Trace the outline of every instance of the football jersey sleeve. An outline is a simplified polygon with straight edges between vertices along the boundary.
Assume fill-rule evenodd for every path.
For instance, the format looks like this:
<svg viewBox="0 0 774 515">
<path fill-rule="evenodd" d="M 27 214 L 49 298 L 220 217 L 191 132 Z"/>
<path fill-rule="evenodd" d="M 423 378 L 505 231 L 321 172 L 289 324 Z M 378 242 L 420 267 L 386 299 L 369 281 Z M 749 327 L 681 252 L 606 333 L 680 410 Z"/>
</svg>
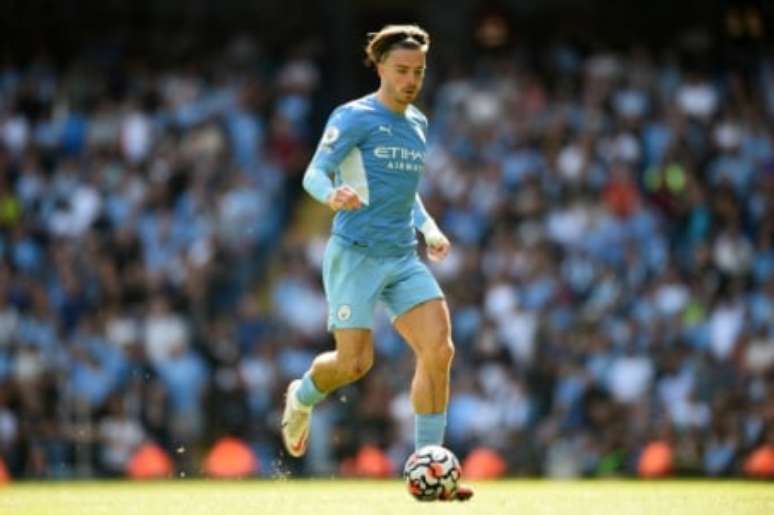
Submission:
<svg viewBox="0 0 774 515">
<path fill-rule="evenodd" d="M 437 227 L 436 223 L 427 211 L 418 193 L 416 193 L 413 209 L 413 221 L 416 228 L 424 234 Z"/>
<path fill-rule="evenodd" d="M 324 204 L 335 187 L 332 178 L 342 161 L 347 157 L 351 150 L 361 142 L 364 136 L 364 130 L 362 124 L 358 123 L 356 112 L 350 107 L 343 106 L 333 112 L 329 119 L 314 155 L 304 175 L 303 185 L 307 192 L 319 201 Z"/>
</svg>

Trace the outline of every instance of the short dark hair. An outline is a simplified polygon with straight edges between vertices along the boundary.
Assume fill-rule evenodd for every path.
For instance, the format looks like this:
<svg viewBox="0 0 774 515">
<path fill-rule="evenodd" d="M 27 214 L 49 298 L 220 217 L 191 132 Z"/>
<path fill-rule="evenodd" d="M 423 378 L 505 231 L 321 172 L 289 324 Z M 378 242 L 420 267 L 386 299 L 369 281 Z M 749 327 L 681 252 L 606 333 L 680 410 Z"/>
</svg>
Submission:
<svg viewBox="0 0 774 515">
<path fill-rule="evenodd" d="M 374 66 L 385 59 L 388 53 L 396 48 L 416 49 L 425 52 L 429 49 L 430 38 L 427 32 L 417 25 L 387 25 L 377 32 L 368 33 L 368 42 L 365 48 L 367 66 Z"/>
</svg>

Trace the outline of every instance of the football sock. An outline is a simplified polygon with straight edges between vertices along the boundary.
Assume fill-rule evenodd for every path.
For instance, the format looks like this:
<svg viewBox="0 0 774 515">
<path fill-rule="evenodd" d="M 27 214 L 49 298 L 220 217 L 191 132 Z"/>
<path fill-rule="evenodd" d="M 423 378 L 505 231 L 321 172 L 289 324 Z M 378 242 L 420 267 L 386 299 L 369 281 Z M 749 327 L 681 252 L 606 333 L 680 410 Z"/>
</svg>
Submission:
<svg viewBox="0 0 774 515">
<path fill-rule="evenodd" d="M 327 394 L 319 391 L 313 381 L 310 370 L 303 375 L 300 387 L 296 391 L 296 398 L 300 404 L 306 407 L 311 407 L 315 405 L 325 398 Z"/>
<path fill-rule="evenodd" d="M 444 434 L 446 423 L 446 412 L 431 414 L 415 414 L 415 450 L 418 450 L 427 445 L 442 445 L 444 438 Z"/>
</svg>

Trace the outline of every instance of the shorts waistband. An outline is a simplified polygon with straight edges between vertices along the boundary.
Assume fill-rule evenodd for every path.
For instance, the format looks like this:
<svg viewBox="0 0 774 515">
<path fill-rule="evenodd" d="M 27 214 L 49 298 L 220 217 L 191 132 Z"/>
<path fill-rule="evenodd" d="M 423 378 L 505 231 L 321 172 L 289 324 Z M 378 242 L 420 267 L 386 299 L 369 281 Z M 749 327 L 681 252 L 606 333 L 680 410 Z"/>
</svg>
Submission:
<svg viewBox="0 0 774 515">
<path fill-rule="evenodd" d="M 374 256 L 395 256 L 395 257 L 407 255 L 415 251 L 416 247 L 416 242 L 406 245 L 399 245 L 394 243 L 372 242 L 357 240 L 334 232 L 331 236 L 335 241 L 343 245 Z"/>
</svg>

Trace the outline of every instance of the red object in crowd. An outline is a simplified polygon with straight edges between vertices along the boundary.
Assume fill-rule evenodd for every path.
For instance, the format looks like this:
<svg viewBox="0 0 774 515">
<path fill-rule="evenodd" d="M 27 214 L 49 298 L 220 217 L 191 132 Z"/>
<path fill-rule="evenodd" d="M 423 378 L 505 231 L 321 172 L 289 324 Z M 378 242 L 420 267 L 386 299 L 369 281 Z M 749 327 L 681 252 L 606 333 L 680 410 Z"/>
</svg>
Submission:
<svg viewBox="0 0 774 515">
<path fill-rule="evenodd" d="M 0 485 L 2 485 L 10 482 L 10 474 L 9 474 L 5 465 L 2 459 L 0 457 Z"/>
<path fill-rule="evenodd" d="M 173 473 L 174 468 L 172 461 L 165 451 L 155 444 L 151 443 L 147 443 L 140 447 L 128 464 L 127 471 L 128 476 L 134 479 L 149 479 L 170 477 Z"/>
<path fill-rule="evenodd" d="M 380 478 L 390 477 L 392 475 L 393 465 L 391 461 L 384 451 L 375 446 L 365 445 L 359 451 L 355 459 L 356 474 L 361 477 Z"/>
<path fill-rule="evenodd" d="M 765 445 L 753 451 L 744 463 L 744 471 L 746 475 L 761 478 L 770 478 L 774 477 L 774 445 Z"/>
<path fill-rule="evenodd" d="M 462 468 L 464 478 L 472 480 L 493 479 L 500 478 L 505 474 L 507 467 L 505 460 L 493 449 L 480 447 L 475 449 L 468 454 L 463 463 Z"/>
<path fill-rule="evenodd" d="M 375 446 L 365 445 L 358 452 L 355 456 L 342 460 L 339 471 L 342 477 L 355 477 L 382 478 L 391 477 L 394 469 L 392 462 L 385 452 Z"/>
<path fill-rule="evenodd" d="M 673 471 L 673 451 L 670 445 L 666 441 L 660 440 L 656 440 L 647 445 L 641 454 L 638 465 L 638 472 L 641 477 L 650 478 L 655 478 L 668 476 Z"/>
<path fill-rule="evenodd" d="M 252 450 L 246 443 L 239 439 L 232 437 L 224 437 L 217 441 L 205 459 L 204 470 L 207 475 L 218 478 L 238 478 L 253 475 L 259 471 L 259 464 Z"/>
<path fill-rule="evenodd" d="M 602 193 L 602 197 L 610 212 L 621 218 L 626 218 L 633 214 L 640 203 L 639 196 L 636 186 L 631 180 L 623 179 L 612 179 L 604 189 Z"/>
</svg>

